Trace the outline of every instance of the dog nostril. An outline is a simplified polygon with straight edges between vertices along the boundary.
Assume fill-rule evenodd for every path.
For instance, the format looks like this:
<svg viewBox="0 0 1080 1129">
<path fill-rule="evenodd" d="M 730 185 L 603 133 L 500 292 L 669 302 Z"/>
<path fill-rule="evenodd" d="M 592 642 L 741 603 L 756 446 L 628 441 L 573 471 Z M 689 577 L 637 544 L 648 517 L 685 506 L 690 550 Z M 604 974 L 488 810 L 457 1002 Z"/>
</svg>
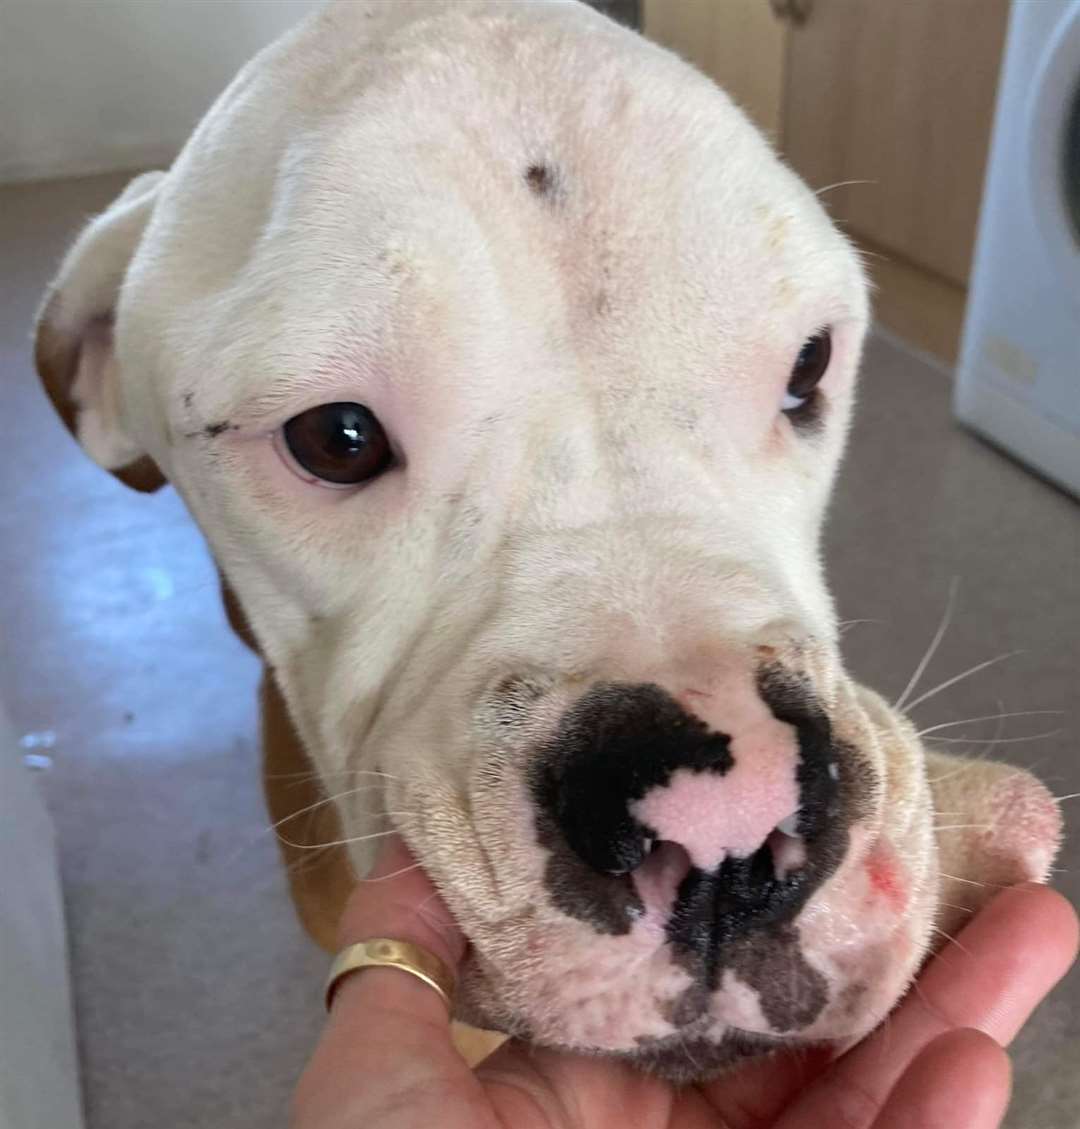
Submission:
<svg viewBox="0 0 1080 1129">
<path fill-rule="evenodd" d="M 749 861 L 749 870 L 747 880 L 750 889 L 763 888 L 775 879 L 775 873 L 773 855 L 769 845 L 766 841 L 751 857 Z"/>
<path fill-rule="evenodd" d="M 637 869 L 647 857 L 654 844 L 654 839 L 643 826 L 631 817 L 624 807 L 620 810 L 611 805 L 572 803 L 572 791 L 556 809 L 558 823 L 568 844 L 577 856 L 597 873 L 616 877 L 626 875 Z"/>
<path fill-rule="evenodd" d="M 770 833 L 761 849 L 769 852 L 772 871 L 777 879 L 783 879 L 806 864 L 807 858 L 806 844 L 804 838 L 797 831 L 797 812 L 780 824 Z"/>
</svg>

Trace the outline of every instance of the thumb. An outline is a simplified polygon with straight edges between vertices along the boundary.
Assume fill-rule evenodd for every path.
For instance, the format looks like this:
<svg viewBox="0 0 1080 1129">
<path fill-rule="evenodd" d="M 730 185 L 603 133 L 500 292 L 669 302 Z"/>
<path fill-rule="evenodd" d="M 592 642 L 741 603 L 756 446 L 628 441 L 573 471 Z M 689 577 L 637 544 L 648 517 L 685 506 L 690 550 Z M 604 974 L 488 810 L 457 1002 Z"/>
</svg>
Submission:
<svg viewBox="0 0 1080 1129">
<path fill-rule="evenodd" d="M 295 1129 L 345 1129 L 376 1124 L 395 1129 L 432 1124 L 482 1126 L 488 1120 L 482 1110 L 482 1091 L 451 1041 L 449 1016 L 442 998 L 428 985 L 400 969 L 380 967 L 353 972 L 339 983 L 325 1030 L 296 1090 L 293 1121 Z M 432 884 L 396 835 L 381 852 L 369 878 L 359 883 L 346 906 L 339 931 L 341 947 L 378 936 L 415 943 L 435 954 L 455 976 L 467 943 Z"/>
</svg>

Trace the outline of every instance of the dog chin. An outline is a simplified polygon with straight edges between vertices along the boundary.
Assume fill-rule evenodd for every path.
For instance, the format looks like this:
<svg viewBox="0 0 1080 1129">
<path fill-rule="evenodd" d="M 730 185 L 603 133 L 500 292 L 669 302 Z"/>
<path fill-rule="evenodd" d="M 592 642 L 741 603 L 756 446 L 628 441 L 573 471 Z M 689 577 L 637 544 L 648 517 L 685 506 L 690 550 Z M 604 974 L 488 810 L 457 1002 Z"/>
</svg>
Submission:
<svg viewBox="0 0 1080 1129">
<path fill-rule="evenodd" d="M 659 1039 L 641 1039 L 639 1048 L 625 1052 L 597 1051 L 596 1056 L 623 1062 L 637 1071 L 649 1074 L 668 1082 L 681 1085 L 703 1082 L 726 1072 L 748 1059 L 758 1058 L 790 1045 L 783 1040 L 735 1031 L 729 1031 L 719 1039 L 682 1034 Z"/>
<path fill-rule="evenodd" d="M 455 1014 L 458 1020 L 475 1027 L 504 1034 L 529 1044 L 568 1054 L 583 1055 L 618 1063 L 674 1084 L 684 1085 L 706 1081 L 737 1067 L 740 1063 L 792 1047 L 805 1048 L 819 1043 L 747 1031 L 717 1023 L 714 1019 L 704 1017 L 675 1034 L 657 1037 L 639 1036 L 629 1041 L 634 1045 L 617 1049 L 550 1037 L 538 1037 L 526 1017 L 507 1009 L 480 970 L 467 958 L 461 972 Z"/>
<path fill-rule="evenodd" d="M 465 976 L 459 992 L 457 1018 L 473 1026 L 501 1032 L 528 1043 L 575 1055 L 583 1055 L 618 1063 L 674 1084 L 683 1085 L 702 1082 L 722 1074 L 747 1060 L 759 1058 L 795 1045 L 788 1039 L 727 1028 L 721 1035 L 709 1035 L 706 1030 L 689 1028 L 677 1034 L 661 1037 L 637 1037 L 634 1048 L 614 1049 L 548 1039 L 537 1039 L 524 1018 L 511 1014 L 494 1002 L 494 997 L 477 978 Z M 800 1042 L 797 1046 L 804 1047 L 811 1044 Z"/>
</svg>

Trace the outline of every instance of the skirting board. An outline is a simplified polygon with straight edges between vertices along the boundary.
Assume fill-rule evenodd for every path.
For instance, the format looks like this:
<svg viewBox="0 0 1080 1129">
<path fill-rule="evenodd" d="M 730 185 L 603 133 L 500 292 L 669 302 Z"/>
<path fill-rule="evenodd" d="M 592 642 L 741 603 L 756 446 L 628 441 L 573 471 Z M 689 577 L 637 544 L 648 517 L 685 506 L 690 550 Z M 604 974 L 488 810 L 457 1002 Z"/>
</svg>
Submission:
<svg viewBox="0 0 1080 1129">
<path fill-rule="evenodd" d="M 43 152 L 27 156 L 20 160 L 0 160 L 0 184 L 9 184 L 80 177 L 129 170 L 139 170 L 170 167 L 186 138 L 171 144 L 156 142 L 135 142 L 123 145 L 115 145 L 103 150 L 98 145 L 81 153 L 65 148 L 64 152 Z"/>
</svg>

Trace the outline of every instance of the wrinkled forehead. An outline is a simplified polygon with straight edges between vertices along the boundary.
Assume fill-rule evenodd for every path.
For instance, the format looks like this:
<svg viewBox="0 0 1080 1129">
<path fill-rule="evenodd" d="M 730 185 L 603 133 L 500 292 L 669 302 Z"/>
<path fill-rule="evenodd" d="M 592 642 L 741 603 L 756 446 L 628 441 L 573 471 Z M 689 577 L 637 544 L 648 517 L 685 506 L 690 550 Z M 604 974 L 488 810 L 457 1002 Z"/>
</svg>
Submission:
<svg viewBox="0 0 1080 1129">
<path fill-rule="evenodd" d="M 865 299 L 859 265 L 810 192 L 784 167 L 726 96 L 675 58 L 620 30 L 576 38 L 574 20 L 547 20 L 502 52 L 498 20 L 490 21 L 488 50 L 477 50 L 475 26 L 452 24 L 428 52 L 389 54 L 353 84 L 328 83 L 337 95 L 317 112 L 298 106 L 256 134 L 265 150 L 252 152 L 252 115 L 260 112 L 258 82 L 229 110 L 207 144 L 198 137 L 178 169 L 171 213 L 188 221 L 155 224 L 171 270 L 168 324 L 156 327 L 157 339 L 179 338 L 170 353 L 179 385 L 197 387 L 204 414 L 218 418 L 270 415 L 346 376 L 430 387 L 441 378 L 477 387 L 493 381 L 506 393 L 506 365 L 554 374 L 565 364 L 603 388 L 645 374 L 677 396 L 728 379 L 737 383 L 774 351 L 780 360 L 820 325 L 864 318 Z M 214 237 L 234 245 L 217 266 L 205 243 Z M 220 160 L 233 134 L 244 162 Z M 228 383 L 210 375 L 224 364 L 231 370 Z M 304 89 L 319 88 L 318 76 L 304 75 Z M 245 209 L 229 196 L 251 193 Z"/>
</svg>

